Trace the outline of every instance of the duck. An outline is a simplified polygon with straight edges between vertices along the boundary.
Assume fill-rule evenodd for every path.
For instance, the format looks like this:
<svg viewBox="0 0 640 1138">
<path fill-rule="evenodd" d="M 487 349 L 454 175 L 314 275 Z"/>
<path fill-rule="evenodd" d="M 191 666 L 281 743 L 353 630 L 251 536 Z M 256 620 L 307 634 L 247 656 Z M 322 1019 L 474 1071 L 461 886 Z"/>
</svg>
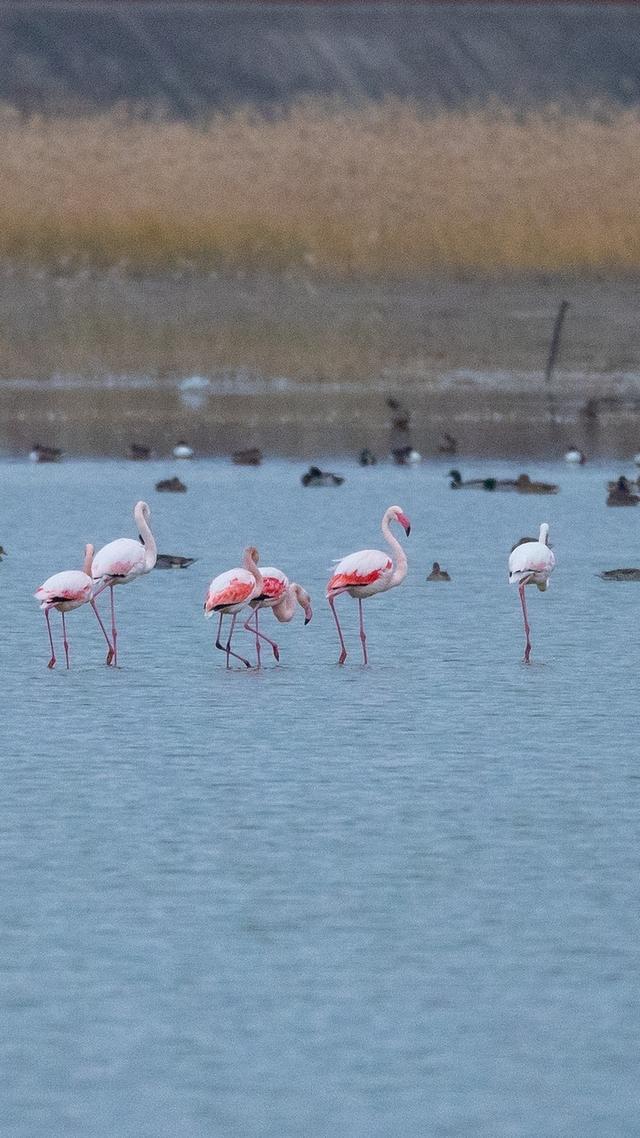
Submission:
<svg viewBox="0 0 640 1138">
<path fill-rule="evenodd" d="M 170 492 L 183 493 L 187 491 L 187 487 L 177 476 L 171 477 L 173 478 L 158 481 L 155 485 L 156 492 Z"/>
<path fill-rule="evenodd" d="M 155 569 L 183 569 L 194 563 L 198 559 L 179 555 L 157 554 Z"/>
<path fill-rule="evenodd" d="M 151 448 L 145 445 L 134 443 L 129 444 L 128 457 L 134 461 L 144 461 L 150 459 L 151 455 Z"/>
<path fill-rule="evenodd" d="M 260 449 L 255 447 L 233 452 L 232 457 L 233 464 L 256 466 L 260 465 L 263 457 Z"/>
<path fill-rule="evenodd" d="M 558 485 L 544 482 L 532 481 L 527 474 L 520 474 L 515 482 L 515 488 L 518 493 L 539 494 L 556 494 L 559 490 Z"/>
<path fill-rule="evenodd" d="M 438 562 L 434 561 L 431 572 L 429 574 L 426 579 L 429 582 L 447 582 L 451 581 L 450 575 L 446 570 L 442 570 Z"/>
<path fill-rule="evenodd" d="M 408 445 L 401 447 L 392 449 L 391 454 L 395 463 L 399 465 L 413 465 L 422 462 L 422 455 L 413 447 Z"/>
<path fill-rule="evenodd" d="M 632 493 L 631 484 L 625 476 L 622 476 L 615 482 L 608 484 L 608 494 L 606 504 L 608 506 L 636 506 L 640 501 L 640 497 L 636 494 Z"/>
<path fill-rule="evenodd" d="M 188 460 L 193 458 L 194 454 L 194 450 L 189 446 L 185 440 L 179 440 L 172 450 L 172 457 L 179 460 Z"/>
<path fill-rule="evenodd" d="M 453 489 L 463 489 L 468 488 L 483 489 L 489 491 L 493 491 L 500 486 L 500 488 L 505 488 L 506 483 L 499 483 L 497 479 L 493 478 L 463 480 L 459 470 L 450 470 L 448 476 L 451 480 L 449 486 Z M 511 483 L 512 487 L 515 484 Z"/>
<path fill-rule="evenodd" d="M 606 581 L 618 581 L 631 582 L 640 581 L 640 569 L 636 568 L 621 568 L 598 573 L 597 576 Z"/>
<path fill-rule="evenodd" d="M 438 453 L 445 455 L 456 455 L 458 446 L 457 440 L 446 431 L 441 435 L 441 440 L 438 446 Z"/>
<path fill-rule="evenodd" d="M 375 456 L 369 448 L 364 448 L 359 455 L 359 465 L 364 466 L 369 466 L 374 465 L 378 462 Z"/>
<path fill-rule="evenodd" d="M 584 464 L 586 461 L 586 457 L 585 453 L 575 446 L 571 445 L 564 455 L 564 461 L 570 464 Z"/>
<path fill-rule="evenodd" d="M 344 483 L 344 477 L 335 474 L 330 472 L 323 472 L 316 466 L 311 465 L 306 473 L 302 475 L 301 480 L 303 486 L 338 486 Z"/>
<path fill-rule="evenodd" d="M 51 463 L 61 461 L 63 453 L 61 449 L 52 447 L 43 446 L 37 442 L 33 447 L 29 454 L 29 461 L 36 463 Z"/>
</svg>

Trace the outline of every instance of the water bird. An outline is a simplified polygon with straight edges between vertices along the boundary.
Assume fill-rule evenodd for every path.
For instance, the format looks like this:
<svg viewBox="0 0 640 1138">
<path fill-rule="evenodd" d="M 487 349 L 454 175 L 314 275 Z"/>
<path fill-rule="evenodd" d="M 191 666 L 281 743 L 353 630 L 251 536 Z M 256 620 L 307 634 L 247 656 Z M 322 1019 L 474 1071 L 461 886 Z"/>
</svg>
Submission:
<svg viewBox="0 0 640 1138">
<path fill-rule="evenodd" d="M 516 480 L 514 485 L 517 493 L 538 494 L 556 494 L 559 490 L 558 485 L 539 481 L 532 481 L 528 474 L 520 474 Z"/>
<path fill-rule="evenodd" d="M 606 581 L 614 581 L 633 582 L 640 581 L 640 569 L 636 568 L 620 568 L 601 572 L 595 575 Z"/>
<path fill-rule="evenodd" d="M 168 479 L 158 481 L 155 485 L 156 491 L 161 492 L 186 493 L 188 487 L 176 476 Z"/>
<path fill-rule="evenodd" d="M 198 559 L 179 555 L 163 554 L 158 553 L 156 559 L 155 569 L 183 569 L 194 563 Z"/>
<path fill-rule="evenodd" d="M 128 451 L 128 457 L 134 461 L 144 461 L 150 459 L 152 452 L 150 447 L 136 443 L 130 443 Z"/>
<path fill-rule="evenodd" d="M 298 605 L 304 610 L 306 626 L 313 616 L 309 595 L 304 588 L 295 582 L 291 583 L 285 574 L 275 566 L 261 567 L 262 580 L 262 595 L 249 602 L 253 612 L 244 624 L 246 630 L 255 634 L 257 647 L 258 665 L 260 667 L 260 655 L 259 640 L 264 639 L 271 647 L 276 660 L 280 660 L 279 645 L 259 630 L 259 610 L 270 608 L 278 621 L 285 624 L 292 620 Z"/>
<path fill-rule="evenodd" d="M 344 477 L 335 474 L 330 472 L 324 472 L 316 466 L 310 466 L 308 471 L 301 477 L 302 486 L 338 486 L 344 483 Z"/>
<path fill-rule="evenodd" d="M 530 628 L 528 621 L 525 594 L 525 586 L 534 584 L 541 591 L 546 591 L 549 584 L 549 577 L 555 566 L 555 556 L 548 544 L 549 525 L 545 522 L 541 524 L 538 539 L 526 537 L 521 538 L 512 548 L 508 561 L 509 583 L 518 585 L 520 600 L 522 608 L 526 641 L 524 659 L 524 663 L 529 663 L 531 651 Z"/>
<path fill-rule="evenodd" d="M 409 445 L 392 449 L 391 454 L 394 461 L 397 465 L 413 465 L 422 462 L 422 455 L 413 447 Z"/>
<path fill-rule="evenodd" d="M 34 593 L 45 616 L 51 651 L 48 667 L 52 669 L 57 664 L 49 615 L 50 609 L 55 608 L 61 615 L 66 668 L 70 669 L 69 646 L 66 629 L 65 613 L 89 603 L 92 608 L 108 646 L 107 664 L 111 663 L 114 651 L 96 606 L 93 594 L 94 584 L 90 574 L 94 551 L 92 544 L 86 544 L 83 569 L 64 571 L 51 575 Z"/>
<path fill-rule="evenodd" d="M 360 452 L 358 461 L 360 466 L 369 466 L 374 465 L 378 462 L 371 449 L 365 448 Z"/>
<path fill-rule="evenodd" d="M 434 561 L 431 572 L 429 574 L 426 579 L 429 582 L 449 582 L 451 579 L 450 575 L 446 570 L 442 570 L 440 564 L 436 561 Z"/>
<path fill-rule="evenodd" d="M 350 554 L 337 562 L 327 586 L 326 594 L 337 628 L 341 649 L 338 663 L 343 664 L 347 656 L 347 650 L 335 606 L 335 598 L 345 592 L 358 599 L 360 634 L 364 665 L 368 662 L 362 604 L 363 599 L 402 584 L 407 572 L 407 559 L 403 548 L 390 530 L 390 522 L 398 522 L 409 536 L 411 528 L 409 520 L 400 506 L 390 506 L 384 513 L 381 523 L 382 533 L 395 558 L 395 565 L 387 553 L 378 550 L 366 549 Z"/>
<path fill-rule="evenodd" d="M 91 575 L 98 587 L 94 594 L 94 599 L 107 587 L 110 591 L 111 622 L 112 628 L 113 666 L 117 666 L 117 630 L 115 621 L 114 586 L 128 583 L 150 572 L 156 564 L 157 546 L 149 525 L 151 514 L 150 508 L 146 502 L 138 500 L 133 512 L 140 540 L 125 538 L 116 539 L 101 548 L 92 560 Z"/>
<path fill-rule="evenodd" d="M 571 445 L 564 455 L 564 461 L 570 464 L 584 464 L 586 461 L 586 454 L 577 447 L 573 445 Z"/>
<path fill-rule="evenodd" d="M 60 462 L 62 458 L 63 452 L 60 448 L 49 447 L 36 443 L 33 446 L 29 454 L 29 461 L 36 463 L 49 463 Z"/>
<path fill-rule="evenodd" d="M 457 440 L 445 430 L 442 435 L 438 447 L 438 453 L 445 455 L 456 455 L 458 447 Z"/>
<path fill-rule="evenodd" d="M 7 556 L 7 551 L 0 544 L 0 562 L 4 556 Z"/>
<path fill-rule="evenodd" d="M 188 460 L 194 458 L 194 451 L 185 440 L 179 440 L 172 450 L 172 457 L 179 460 Z"/>
<path fill-rule="evenodd" d="M 640 501 L 640 497 L 632 492 L 632 483 L 625 476 L 621 476 L 614 482 L 608 483 L 608 494 L 606 504 L 608 506 L 636 506 Z"/>
<path fill-rule="evenodd" d="M 234 464 L 254 466 L 260 465 L 263 458 L 261 450 L 256 447 L 234 451 L 232 455 L 232 460 Z"/>
<path fill-rule="evenodd" d="M 226 653 L 226 668 L 230 667 L 229 661 L 231 656 L 241 661 L 247 667 L 251 667 L 250 661 L 230 649 L 238 613 L 253 600 L 263 598 L 263 579 L 258 565 L 259 557 L 258 550 L 254 547 L 248 547 L 244 550 L 242 567 L 237 567 L 216 576 L 209 584 L 204 604 L 205 617 L 210 618 L 214 612 L 219 614 L 219 619 L 215 644 L 216 648 Z M 227 642 L 224 646 L 220 640 L 223 618 L 226 613 L 232 616 Z M 256 635 L 256 651 L 259 652 L 258 638 Z"/>
<path fill-rule="evenodd" d="M 449 470 L 448 476 L 451 480 L 449 486 L 453 489 L 481 489 L 489 491 L 495 491 L 498 487 L 504 488 L 503 483 L 492 477 L 480 479 L 463 480 L 460 471 L 456 469 Z M 509 485 L 513 487 L 515 484 L 512 479 Z"/>
</svg>

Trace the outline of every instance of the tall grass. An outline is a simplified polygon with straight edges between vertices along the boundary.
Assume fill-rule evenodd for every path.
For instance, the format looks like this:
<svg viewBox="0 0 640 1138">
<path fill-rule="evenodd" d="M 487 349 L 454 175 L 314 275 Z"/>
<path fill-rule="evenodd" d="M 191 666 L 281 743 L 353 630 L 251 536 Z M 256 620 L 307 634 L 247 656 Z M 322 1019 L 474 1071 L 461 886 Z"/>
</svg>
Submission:
<svg viewBox="0 0 640 1138">
<path fill-rule="evenodd" d="M 619 110 L 602 119 L 550 110 L 518 118 L 502 109 L 426 114 L 410 103 L 388 103 L 351 109 L 306 103 L 271 121 L 246 111 L 215 117 L 205 128 L 173 122 L 134 121 L 119 113 L 96 118 L 23 119 L 10 109 L 0 113 L 0 257 L 47 265 L 122 265 L 149 272 L 177 265 L 282 271 L 300 265 L 308 271 L 342 275 L 421 274 L 433 271 L 631 271 L 640 267 L 640 114 Z"/>
</svg>

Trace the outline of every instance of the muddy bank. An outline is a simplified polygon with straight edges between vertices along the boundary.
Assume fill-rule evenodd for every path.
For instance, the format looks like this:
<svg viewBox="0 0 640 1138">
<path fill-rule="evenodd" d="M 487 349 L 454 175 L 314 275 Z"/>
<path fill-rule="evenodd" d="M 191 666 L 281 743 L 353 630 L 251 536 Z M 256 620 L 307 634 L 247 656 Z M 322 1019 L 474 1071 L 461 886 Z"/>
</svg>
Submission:
<svg viewBox="0 0 640 1138">
<path fill-rule="evenodd" d="M 399 395 L 412 411 L 411 440 L 426 454 L 436 453 L 441 432 L 448 429 L 458 440 L 461 454 L 551 456 L 566 444 L 577 443 L 592 453 L 626 456 L 640 447 L 640 323 L 637 319 L 640 281 L 573 281 L 569 279 L 331 283 L 301 276 L 285 279 L 176 276 L 137 281 L 115 273 L 84 273 L 69 278 L 6 270 L 0 277 L 0 450 L 19 455 L 39 440 L 77 454 L 124 454 L 130 440 L 146 442 L 162 455 L 182 435 L 205 454 L 227 453 L 239 446 L 258 445 L 269 452 L 306 458 L 316 454 L 349 452 L 366 445 L 384 454 L 393 442 L 385 396 Z M 570 302 L 550 404 L 542 373 L 559 300 Z"/>
</svg>

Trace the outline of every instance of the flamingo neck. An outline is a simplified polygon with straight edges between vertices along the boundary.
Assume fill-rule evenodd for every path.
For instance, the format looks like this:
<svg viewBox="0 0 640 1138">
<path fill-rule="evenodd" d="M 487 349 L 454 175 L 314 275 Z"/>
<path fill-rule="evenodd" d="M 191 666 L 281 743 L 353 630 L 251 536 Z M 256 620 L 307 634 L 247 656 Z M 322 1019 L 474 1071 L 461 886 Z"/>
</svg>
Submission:
<svg viewBox="0 0 640 1138">
<path fill-rule="evenodd" d="M 290 587 L 291 592 L 295 594 L 295 598 L 304 611 L 305 615 L 305 619 L 307 622 L 312 619 L 312 614 L 310 596 L 303 587 L 296 583 L 293 583 Z"/>
<path fill-rule="evenodd" d="M 94 546 L 88 543 L 85 548 L 85 554 L 83 566 L 83 571 L 87 576 L 91 577 L 91 569 L 94 553 Z"/>
<path fill-rule="evenodd" d="M 549 527 L 548 523 L 542 523 L 540 527 L 539 536 L 539 542 L 544 545 L 548 544 Z"/>
<path fill-rule="evenodd" d="M 139 502 L 136 506 L 134 512 L 134 516 L 145 550 L 145 565 L 147 570 L 153 569 L 156 563 L 157 557 L 157 548 L 155 540 L 146 519 L 148 508 L 145 503 Z"/>
<path fill-rule="evenodd" d="M 244 551 L 243 560 L 243 567 L 252 574 L 256 582 L 255 595 L 261 593 L 263 586 L 263 578 L 261 572 L 253 555 L 253 550 L 249 548 Z"/>
<path fill-rule="evenodd" d="M 408 564 L 404 550 L 400 543 L 392 533 L 389 524 L 390 520 L 394 515 L 387 511 L 382 519 L 381 528 L 383 535 L 393 554 L 394 562 L 394 568 L 389 587 L 397 586 L 403 581 L 407 574 Z"/>
</svg>

